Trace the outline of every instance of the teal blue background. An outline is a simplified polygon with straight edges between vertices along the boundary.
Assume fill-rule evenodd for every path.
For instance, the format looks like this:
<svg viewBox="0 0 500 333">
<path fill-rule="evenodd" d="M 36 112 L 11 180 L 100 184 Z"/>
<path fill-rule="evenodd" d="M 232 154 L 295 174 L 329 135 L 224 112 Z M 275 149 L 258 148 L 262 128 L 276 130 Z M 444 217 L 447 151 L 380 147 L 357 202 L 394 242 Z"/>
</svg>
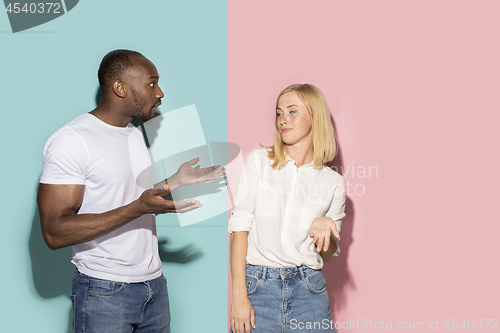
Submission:
<svg viewBox="0 0 500 333">
<path fill-rule="evenodd" d="M 45 142 L 53 132 L 80 114 L 90 111 L 96 106 L 97 70 L 101 59 L 108 51 L 119 48 L 133 49 L 142 53 L 156 65 L 160 76 L 160 86 L 166 94 L 159 111 L 164 112 L 195 103 L 207 142 L 227 141 L 227 1 L 120 1 L 116 0 L 96 1 L 83 0 L 69 12 L 54 20 L 29 30 L 12 34 L 5 11 L 0 14 L 0 69 L 0 109 L 3 117 L 1 171 L 3 182 L 0 193 L 3 230 L 0 235 L 2 270 L 1 279 L 2 293 L 0 314 L 3 332 L 69 332 L 71 322 L 71 302 L 69 298 L 73 268 L 70 249 L 50 251 L 42 241 L 36 204 L 36 193 L 42 166 L 42 153 Z M 182 229 L 174 215 L 157 217 L 158 235 L 162 245 L 163 266 L 170 292 L 173 333 L 222 332 L 227 331 L 227 213 Z M 189 124 L 181 125 L 189 132 Z"/>
</svg>

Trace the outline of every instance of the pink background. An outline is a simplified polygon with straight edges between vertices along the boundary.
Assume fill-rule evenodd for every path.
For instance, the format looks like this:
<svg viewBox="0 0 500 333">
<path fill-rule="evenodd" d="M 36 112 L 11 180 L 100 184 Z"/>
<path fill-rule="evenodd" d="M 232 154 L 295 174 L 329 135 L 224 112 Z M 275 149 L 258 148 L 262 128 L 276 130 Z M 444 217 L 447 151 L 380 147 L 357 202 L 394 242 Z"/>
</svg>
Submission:
<svg viewBox="0 0 500 333">
<path fill-rule="evenodd" d="M 500 1 L 409 1 L 393 0 L 339 1 L 255 0 L 249 1 L 229 1 L 229 141 L 240 145 L 245 156 L 260 143 L 272 144 L 275 98 L 281 89 L 292 83 L 312 83 L 322 89 L 328 101 L 338 134 L 341 152 L 334 165 L 343 165 L 345 178 L 351 184 L 341 238 L 341 254 L 324 267 L 335 322 L 365 320 L 374 323 L 422 322 L 423 331 L 427 331 L 429 322 L 438 320 L 438 331 L 451 331 L 443 326 L 447 319 L 474 320 L 487 319 L 500 319 L 499 264 L 499 182 L 500 58 Z M 337 330 L 341 332 L 367 331 L 366 326 Z"/>
</svg>

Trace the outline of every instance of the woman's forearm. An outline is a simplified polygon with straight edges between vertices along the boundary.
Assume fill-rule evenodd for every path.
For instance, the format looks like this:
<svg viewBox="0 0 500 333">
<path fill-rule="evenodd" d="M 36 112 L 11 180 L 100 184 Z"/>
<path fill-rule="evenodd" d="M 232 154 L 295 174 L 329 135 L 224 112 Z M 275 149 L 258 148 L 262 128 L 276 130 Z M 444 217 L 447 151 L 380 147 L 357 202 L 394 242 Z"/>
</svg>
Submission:
<svg viewBox="0 0 500 333">
<path fill-rule="evenodd" d="M 233 297 L 247 296 L 246 281 L 246 260 L 248 241 L 248 231 L 239 231 L 231 233 L 231 242 L 230 251 L 231 255 L 230 260 L 231 264 L 232 286 Z"/>
</svg>

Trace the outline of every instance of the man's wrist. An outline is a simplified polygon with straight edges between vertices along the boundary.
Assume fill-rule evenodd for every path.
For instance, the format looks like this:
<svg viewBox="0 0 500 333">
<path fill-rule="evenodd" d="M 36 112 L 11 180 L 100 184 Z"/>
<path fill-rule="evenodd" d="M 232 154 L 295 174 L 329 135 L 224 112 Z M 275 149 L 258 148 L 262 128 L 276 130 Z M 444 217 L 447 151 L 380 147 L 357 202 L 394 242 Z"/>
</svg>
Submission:
<svg viewBox="0 0 500 333">
<path fill-rule="evenodd" d="M 141 203 L 141 198 L 138 198 L 125 207 L 128 208 L 129 218 L 132 220 L 141 216 L 148 213 L 145 209 L 145 208 L 142 202 Z"/>
<path fill-rule="evenodd" d="M 178 178 L 179 177 L 177 171 L 176 173 L 172 175 L 172 176 L 165 180 L 165 188 L 169 190 L 171 192 L 179 188 L 180 186 Z"/>
</svg>

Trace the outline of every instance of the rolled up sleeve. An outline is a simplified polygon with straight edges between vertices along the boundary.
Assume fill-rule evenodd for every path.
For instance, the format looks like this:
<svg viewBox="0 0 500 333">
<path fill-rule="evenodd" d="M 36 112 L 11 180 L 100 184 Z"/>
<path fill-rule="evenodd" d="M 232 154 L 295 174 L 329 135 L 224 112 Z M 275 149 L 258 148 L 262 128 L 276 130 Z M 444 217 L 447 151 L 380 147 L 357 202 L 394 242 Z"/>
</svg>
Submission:
<svg viewBox="0 0 500 333">
<path fill-rule="evenodd" d="M 228 232 L 230 233 L 238 231 L 250 231 L 252 227 L 254 220 L 255 199 L 257 184 L 257 179 L 259 172 L 259 168 L 257 156 L 255 150 L 248 154 L 239 178 L 238 186 L 234 200 L 234 205 L 235 205 L 228 223 Z"/>
<path fill-rule="evenodd" d="M 330 207 L 325 216 L 331 218 L 334 222 L 336 226 L 337 231 L 340 235 L 342 220 L 346 215 L 345 212 L 346 195 L 346 191 L 345 180 L 340 176 L 341 178 L 339 183 L 336 187 L 332 201 Z M 332 255 L 337 256 L 340 252 L 340 248 L 338 240 L 334 236 L 334 239 L 337 245 L 337 251 Z"/>
</svg>

